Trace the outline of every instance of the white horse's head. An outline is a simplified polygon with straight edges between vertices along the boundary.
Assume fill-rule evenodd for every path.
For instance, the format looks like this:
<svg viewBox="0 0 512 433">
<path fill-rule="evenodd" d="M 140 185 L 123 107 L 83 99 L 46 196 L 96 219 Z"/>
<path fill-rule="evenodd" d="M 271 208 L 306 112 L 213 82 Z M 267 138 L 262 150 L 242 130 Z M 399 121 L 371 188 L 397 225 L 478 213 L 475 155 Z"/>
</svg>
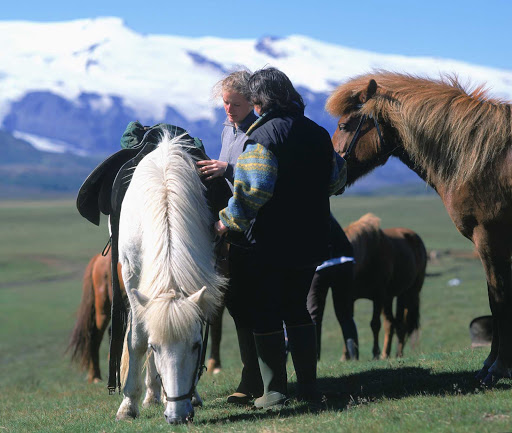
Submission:
<svg viewBox="0 0 512 433">
<path fill-rule="evenodd" d="M 148 349 L 152 352 L 155 364 L 162 386 L 166 403 L 164 415 L 167 422 L 171 424 L 177 424 L 192 421 L 194 414 L 192 399 L 202 366 L 202 352 L 205 341 L 203 341 L 203 322 L 204 312 L 209 309 L 204 305 L 207 295 L 205 286 L 201 290 L 188 297 L 171 294 L 151 300 L 137 290 L 132 290 L 134 304 L 138 321 L 146 331 Z"/>
</svg>

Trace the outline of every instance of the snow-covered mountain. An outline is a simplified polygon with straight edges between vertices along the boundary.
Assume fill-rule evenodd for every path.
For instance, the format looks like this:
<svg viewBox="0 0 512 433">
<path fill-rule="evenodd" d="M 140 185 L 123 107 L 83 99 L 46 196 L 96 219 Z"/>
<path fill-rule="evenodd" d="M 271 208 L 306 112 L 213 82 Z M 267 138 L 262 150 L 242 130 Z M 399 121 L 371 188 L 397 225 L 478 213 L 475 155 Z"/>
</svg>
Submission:
<svg viewBox="0 0 512 433">
<path fill-rule="evenodd" d="M 382 69 L 436 77 L 441 73 L 455 74 L 472 86 L 485 83 L 494 96 L 512 100 L 512 71 L 495 69 L 447 59 L 378 54 L 326 43 L 298 35 L 283 38 L 239 39 L 233 40 L 210 37 L 195 38 L 139 34 L 131 30 L 119 18 L 99 18 L 55 23 L 39 23 L 15 21 L 0 22 L 0 122 L 2 128 L 40 148 L 96 154 L 108 154 L 118 149 L 120 136 L 129 121 L 137 119 L 146 125 L 164 121 L 185 127 L 194 135 L 202 138 L 210 156 L 215 157 L 219 154 L 221 125 L 225 116 L 219 101 L 212 98 L 212 86 L 228 72 L 241 66 L 255 70 L 271 64 L 287 73 L 307 102 L 307 114 L 333 133 L 336 121 L 322 109 L 329 93 L 347 78 L 376 69 Z"/>
</svg>

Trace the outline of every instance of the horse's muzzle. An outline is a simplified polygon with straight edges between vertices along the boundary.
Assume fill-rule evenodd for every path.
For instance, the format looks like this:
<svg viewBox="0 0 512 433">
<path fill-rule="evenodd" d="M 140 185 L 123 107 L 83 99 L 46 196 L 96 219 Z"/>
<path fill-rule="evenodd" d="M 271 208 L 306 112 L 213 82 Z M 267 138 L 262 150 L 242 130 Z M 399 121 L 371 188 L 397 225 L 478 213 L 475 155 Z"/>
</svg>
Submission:
<svg viewBox="0 0 512 433">
<path fill-rule="evenodd" d="M 189 423 L 193 422 L 194 414 L 194 410 L 193 410 L 184 416 L 168 416 L 168 415 L 164 413 L 164 416 L 168 424 L 175 425 L 180 424 Z"/>
</svg>

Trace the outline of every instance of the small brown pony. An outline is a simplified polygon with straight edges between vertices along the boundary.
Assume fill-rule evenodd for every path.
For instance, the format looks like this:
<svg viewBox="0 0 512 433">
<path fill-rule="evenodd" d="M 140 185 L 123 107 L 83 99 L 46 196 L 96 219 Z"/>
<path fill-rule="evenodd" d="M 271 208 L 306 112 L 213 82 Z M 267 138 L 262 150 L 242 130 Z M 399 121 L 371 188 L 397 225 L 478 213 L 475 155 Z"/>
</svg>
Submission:
<svg viewBox="0 0 512 433">
<path fill-rule="evenodd" d="M 102 381 L 99 358 L 99 350 L 105 332 L 111 320 L 112 282 L 111 263 L 111 256 L 110 252 L 105 256 L 98 254 L 93 257 L 87 266 L 83 277 L 82 296 L 74 328 L 69 339 L 67 351 L 71 353 L 71 359 L 79 364 L 81 368 L 87 371 L 87 379 L 89 383 L 96 383 Z M 210 331 L 211 345 L 210 358 L 208 362 L 208 371 L 215 373 L 219 372 L 221 367 L 220 358 L 220 348 L 223 307 L 217 319 L 212 322 Z M 121 265 L 118 264 L 118 274 L 122 292 L 125 297 L 125 289 L 121 274 Z"/>
<path fill-rule="evenodd" d="M 377 72 L 353 78 L 337 88 L 329 98 L 326 105 L 327 111 L 339 117 L 338 129 L 333 136 L 334 147 L 343 156 L 347 156 L 348 178 L 349 185 L 378 166 L 384 164 L 391 155 L 397 157 L 436 190 L 460 233 L 473 242 L 485 269 L 490 307 L 493 317 L 493 337 L 490 353 L 476 378 L 489 385 L 496 379 L 512 376 L 512 278 L 511 269 L 512 233 L 512 108 L 509 103 L 489 97 L 483 87 L 479 87 L 471 93 L 467 93 L 455 77 L 446 77 L 436 80 L 388 72 Z M 352 146 L 350 142 L 354 136 L 358 137 Z M 352 152 L 345 155 L 350 146 Z"/>
<path fill-rule="evenodd" d="M 99 349 L 105 331 L 110 323 L 111 315 L 112 284 L 111 261 L 111 256 L 110 252 L 105 256 L 98 254 L 91 259 L 84 273 L 81 302 L 77 314 L 77 318 L 66 350 L 71 352 L 71 360 L 79 363 L 83 369 L 87 371 L 87 381 L 95 383 L 101 381 L 101 375 L 99 361 Z M 119 282 L 124 296 L 125 290 L 121 275 L 121 268 L 119 264 L 118 268 Z"/>
<path fill-rule="evenodd" d="M 420 292 L 424 281 L 427 259 L 426 249 L 419 235 L 407 228 L 390 228 L 382 230 L 380 226 L 380 218 L 368 213 L 344 229 L 347 236 L 353 246 L 355 263 L 354 272 L 354 300 L 364 298 L 373 301 L 373 315 L 370 323 L 374 336 L 373 351 L 374 359 L 390 357 L 392 339 L 395 329 L 398 338 L 397 357 L 402 357 L 406 338 L 419 328 L 420 306 Z M 382 353 L 380 351 L 378 338 L 381 326 L 380 314 L 383 314 L 385 335 Z M 393 302 L 396 297 L 396 311 L 393 315 Z"/>
</svg>

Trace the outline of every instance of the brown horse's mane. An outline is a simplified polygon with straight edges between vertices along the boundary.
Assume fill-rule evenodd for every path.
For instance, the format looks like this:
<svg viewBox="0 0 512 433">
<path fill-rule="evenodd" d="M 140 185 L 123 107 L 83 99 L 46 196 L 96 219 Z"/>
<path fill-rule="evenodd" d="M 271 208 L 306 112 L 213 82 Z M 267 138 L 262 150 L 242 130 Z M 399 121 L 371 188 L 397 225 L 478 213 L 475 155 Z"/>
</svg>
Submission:
<svg viewBox="0 0 512 433">
<path fill-rule="evenodd" d="M 367 213 L 358 220 L 353 222 L 343 229 L 353 247 L 354 257 L 356 264 L 362 265 L 368 252 L 368 246 L 376 247 L 378 244 L 382 236 L 382 232 L 380 228 L 381 219 L 371 213 Z"/>
<path fill-rule="evenodd" d="M 438 79 L 423 78 L 411 75 L 380 71 L 356 77 L 338 87 L 329 98 L 326 104 L 326 110 L 333 115 L 340 117 L 357 110 L 370 80 L 374 79 L 378 86 L 377 93 L 359 109 L 361 113 L 374 115 L 381 122 L 389 123 L 397 132 L 403 146 L 416 164 L 425 169 L 428 181 L 435 177 L 450 185 L 459 185 L 464 182 L 480 178 L 493 168 L 511 144 L 512 131 L 511 108 L 510 103 L 499 99 L 490 98 L 486 89 L 482 85 L 470 92 L 466 91 L 456 76 L 443 75 Z"/>
</svg>

